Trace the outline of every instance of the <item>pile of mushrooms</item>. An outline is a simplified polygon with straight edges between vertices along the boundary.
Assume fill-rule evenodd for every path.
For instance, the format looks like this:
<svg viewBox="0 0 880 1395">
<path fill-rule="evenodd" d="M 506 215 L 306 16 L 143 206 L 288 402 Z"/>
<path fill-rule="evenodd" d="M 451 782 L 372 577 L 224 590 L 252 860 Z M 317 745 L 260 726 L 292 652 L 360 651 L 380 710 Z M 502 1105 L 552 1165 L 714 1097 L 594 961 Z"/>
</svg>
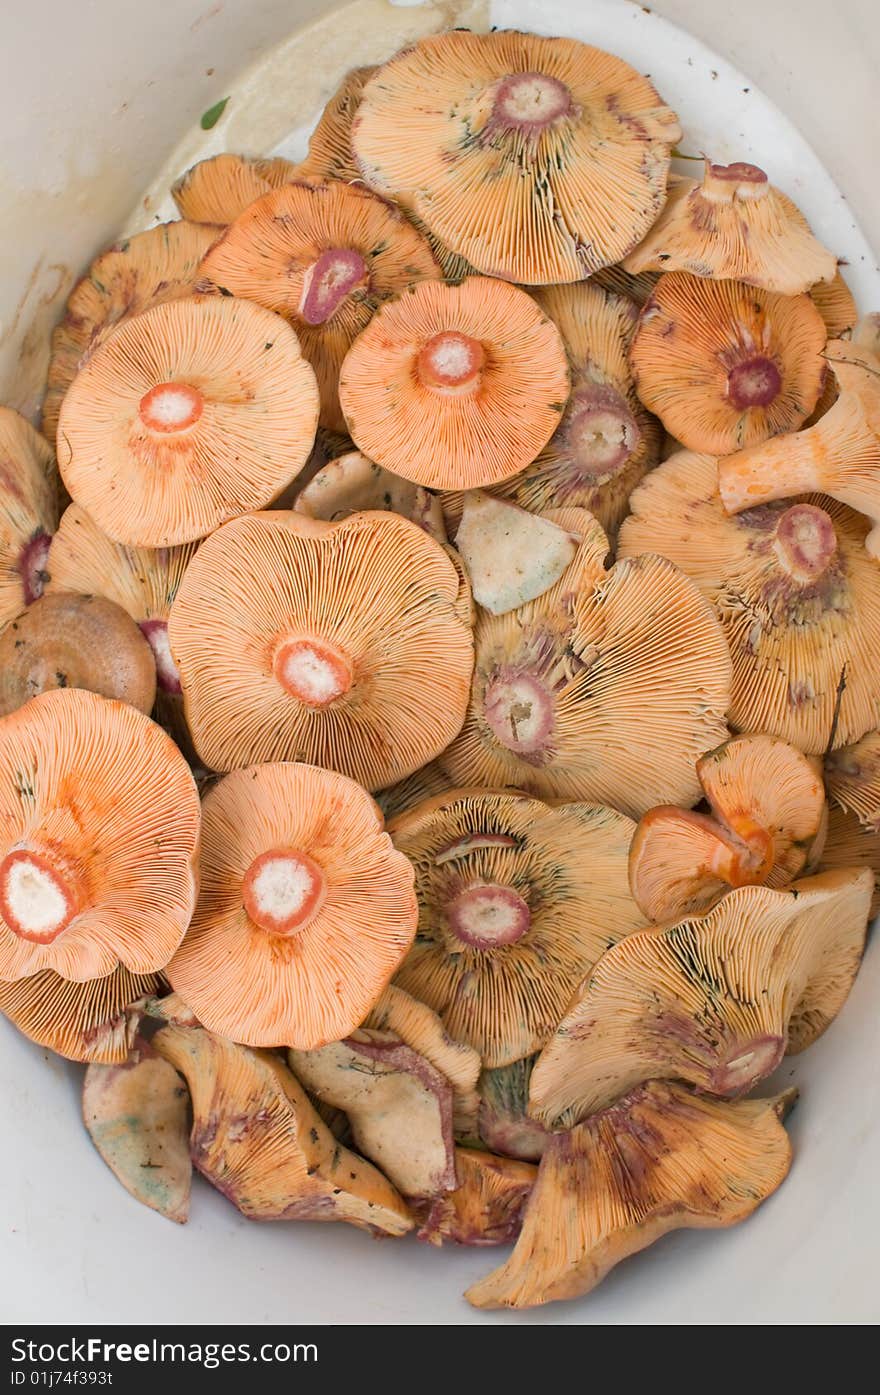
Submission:
<svg viewBox="0 0 880 1395">
<path fill-rule="evenodd" d="M 526 1307 L 585 1294 L 616 1264 L 676 1226 L 721 1227 L 744 1219 L 783 1182 L 792 1156 L 783 1121 L 795 1097 L 767 1082 L 786 1054 L 806 1050 L 840 1013 L 859 968 L 880 875 L 880 357 L 876 316 L 860 326 L 836 259 L 756 164 L 706 165 L 701 181 L 670 170 L 681 127 L 650 82 L 617 58 L 569 39 L 456 31 L 423 38 L 379 67 L 355 69 L 326 105 L 304 162 L 221 153 L 185 172 L 172 189 L 182 217 L 119 242 L 89 267 L 54 334 L 40 433 L 9 407 L 0 415 L 0 1010 L 35 1043 L 86 1065 L 82 1115 L 98 1153 L 136 1200 L 178 1223 L 188 1218 L 193 1167 L 250 1219 L 334 1221 L 430 1243 L 516 1247 L 467 1297 L 477 1307 Z"/>
</svg>

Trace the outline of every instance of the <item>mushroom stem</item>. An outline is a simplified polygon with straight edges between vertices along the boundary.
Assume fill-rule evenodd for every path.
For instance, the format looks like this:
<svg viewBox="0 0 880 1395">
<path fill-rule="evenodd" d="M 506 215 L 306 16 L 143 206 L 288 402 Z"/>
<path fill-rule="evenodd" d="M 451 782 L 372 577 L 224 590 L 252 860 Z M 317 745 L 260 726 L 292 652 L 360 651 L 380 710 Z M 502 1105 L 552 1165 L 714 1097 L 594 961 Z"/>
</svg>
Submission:
<svg viewBox="0 0 880 1395">
<path fill-rule="evenodd" d="M 447 911 L 447 923 L 452 934 L 464 944 L 477 949 L 490 950 L 515 943 L 527 933 L 531 924 L 531 913 L 526 902 L 512 887 L 491 883 L 476 883 L 463 891 L 448 904 Z"/>
<path fill-rule="evenodd" d="M 245 911 L 252 922 L 267 933 L 285 937 L 294 935 L 309 923 L 323 904 L 326 896 L 326 878 L 322 869 L 309 855 L 297 849 L 279 849 L 265 852 L 252 861 L 242 884 L 242 899 Z"/>
<path fill-rule="evenodd" d="M 796 504 L 782 513 L 776 528 L 773 550 L 781 566 L 795 582 L 806 585 L 815 584 L 826 571 L 837 553 L 837 538 L 832 520 L 824 510 L 810 504 Z"/>
<path fill-rule="evenodd" d="M 325 323 L 335 314 L 344 300 L 354 288 L 365 280 L 368 274 L 367 264 L 359 252 L 346 248 L 331 248 L 322 253 L 304 274 L 301 296 L 298 309 L 300 314 L 307 324 L 315 326 Z"/>
<path fill-rule="evenodd" d="M 67 927 L 82 908 L 82 893 L 75 875 L 62 859 L 44 850 L 27 847 L 18 847 L 9 852 L 0 865 L 0 913 L 11 931 L 22 939 L 38 944 L 51 944 Z"/>
<path fill-rule="evenodd" d="M 786 1047 L 785 1038 L 778 1036 L 763 1036 L 737 1045 L 735 1055 L 731 1055 L 713 1071 L 711 1086 L 713 1092 L 728 1098 L 734 1098 L 746 1093 L 777 1068 L 782 1060 Z"/>
<path fill-rule="evenodd" d="M 728 374 L 727 391 L 728 399 L 736 409 L 745 411 L 753 408 L 769 406 L 778 396 L 782 386 L 782 376 L 775 360 L 763 355 L 756 355 L 736 364 Z"/>
<path fill-rule="evenodd" d="M 492 115 L 488 127 L 506 131 L 516 131 L 526 137 L 535 138 L 561 117 L 574 115 L 576 111 L 570 89 L 557 79 L 541 72 L 523 72 L 506 76 L 494 89 Z"/>
<path fill-rule="evenodd" d="M 766 198 L 770 187 L 766 173 L 755 165 L 738 161 L 729 165 L 719 165 L 707 161 L 701 191 L 702 197 L 715 203 L 732 203 L 738 199 L 756 200 Z"/>
<path fill-rule="evenodd" d="M 184 382 L 163 382 L 152 387 L 141 399 L 138 410 L 141 421 L 148 430 L 164 434 L 180 432 L 190 429 L 201 417 L 204 407 L 204 397 L 199 390 Z"/>
<path fill-rule="evenodd" d="M 30 605 L 42 596 L 46 579 L 51 536 L 43 531 L 37 531 L 21 551 L 17 570 L 21 578 L 23 596 L 26 605 Z"/>
<path fill-rule="evenodd" d="M 417 360 L 417 373 L 423 385 L 448 394 L 456 395 L 472 391 L 478 386 L 486 357 L 481 341 L 456 331 L 442 331 L 428 340 L 419 352 Z"/>
<path fill-rule="evenodd" d="M 582 385 L 574 390 L 568 406 L 568 419 L 563 428 L 566 446 L 576 466 L 583 476 L 599 483 L 605 483 L 622 471 L 641 442 L 641 431 L 623 396 L 615 388 L 596 383 Z"/>
<path fill-rule="evenodd" d="M 348 658 L 340 649 L 323 640 L 291 636 L 283 639 L 276 648 L 273 660 L 273 671 L 277 680 L 290 695 L 311 708 L 325 708 L 349 691 L 353 680 L 352 666 Z"/>
<path fill-rule="evenodd" d="M 155 618 L 140 623 L 139 628 L 150 645 L 156 665 L 157 685 L 163 692 L 179 696 L 182 692 L 180 676 L 172 655 L 168 638 L 168 627 L 167 620 Z"/>
<path fill-rule="evenodd" d="M 502 745 L 519 755 L 536 756 L 545 750 L 554 729 L 555 714 L 553 697 L 544 684 L 528 672 L 501 672 L 495 674 L 487 685 L 483 701 L 484 717 L 493 734 Z"/>
</svg>

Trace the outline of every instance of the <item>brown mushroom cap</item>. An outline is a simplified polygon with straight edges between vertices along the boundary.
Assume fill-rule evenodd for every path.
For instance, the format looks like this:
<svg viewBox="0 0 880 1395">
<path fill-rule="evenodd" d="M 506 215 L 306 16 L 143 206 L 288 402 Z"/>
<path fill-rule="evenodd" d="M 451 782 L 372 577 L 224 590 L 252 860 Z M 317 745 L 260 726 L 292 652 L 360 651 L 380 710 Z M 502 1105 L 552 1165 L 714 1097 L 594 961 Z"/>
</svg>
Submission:
<svg viewBox="0 0 880 1395">
<path fill-rule="evenodd" d="M 367 456 L 395 473 L 430 488 L 457 489 L 491 485 L 520 471 L 546 443 L 559 423 L 569 391 L 569 373 L 560 334 L 527 293 L 500 281 L 473 275 L 455 286 L 436 281 L 419 283 L 409 294 L 383 306 L 352 346 L 342 366 L 339 387 L 341 405 L 353 439 Z"/>
<path fill-rule="evenodd" d="M 576 506 L 589 509 L 613 538 L 626 512 L 629 493 L 659 458 L 662 431 L 659 422 L 643 408 L 636 394 L 627 357 L 639 317 L 634 303 L 590 282 L 548 288 L 533 293 L 538 305 L 560 330 L 571 370 L 572 390 L 560 423 L 551 440 L 522 472 L 498 486 L 498 492 L 528 509 L 542 511 L 553 507 Z"/>
<path fill-rule="evenodd" d="M 651 921 L 671 921 L 707 911 L 730 887 L 749 884 L 782 887 L 804 871 L 825 828 L 826 810 L 824 786 L 813 762 L 788 744 L 770 736 L 752 734 L 733 738 L 697 761 L 697 775 L 714 817 L 673 808 L 650 809 L 640 822 L 630 849 L 630 883 L 635 900 Z"/>
<path fill-rule="evenodd" d="M 53 451 L 25 418 L 11 408 L 0 406 L 0 629 L 42 595 L 51 536 L 58 524 L 57 478 Z"/>
<path fill-rule="evenodd" d="M 264 158 L 246 156 L 224 152 L 196 163 L 175 182 L 171 191 L 181 217 L 197 224 L 227 225 L 255 200 L 271 190 L 281 187 L 298 175 L 299 167 L 280 157 Z"/>
<path fill-rule="evenodd" d="M 797 1096 L 794 1090 L 774 1098 L 722 1103 L 695 1096 L 679 1085 L 653 1080 L 637 1088 L 620 1104 L 553 1138 L 544 1155 L 524 1215 L 520 1238 L 508 1261 L 469 1289 L 465 1297 L 477 1308 L 524 1308 L 580 1296 L 595 1288 L 616 1264 L 676 1228 L 720 1228 L 743 1221 L 783 1182 L 791 1164 L 792 1148 L 782 1123 Z"/>
<path fill-rule="evenodd" d="M 141 1042 L 131 1059 L 122 1065 L 90 1065 L 83 1081 L 82 1111 L 86 1130 L 101 1157 L 128 1192 L 142 1204 L 181 1224 L 188 1219 L 192 1169 L 189 1149 L 188 1092 L 176 1069 Z"/>
<path fill-rule="evenodd" d="M 37 694 L 60 688 L 86 689 L 107 698 L 118 699 L 149 715 L 156 697 L 156 667 L 151 646 L 125 609 L 102 596 L 57 591 L 43 596 L 7 626 L 0 636 L 0 716 L 8 715 Z"/>
<path fill-rule="evenodd" d="M 869 524 L 849 509 L 822 495 L 765 505 L 729 518 L 719 498 L 717 460 L 683 451 L 655 469 L 631 496 L 631 514 L 621 529 L 617 556 L 630 559 L 649 549 L 667 557 L 691 577 L 714 606 L 724 630 L 733 660 L 733 684 L 730 719 L 734 729 L 772 733 L 807 753 L 823 753 L 832 737 L 835 747 L 850 743 L 880 724 L 880 696 L 873 676 L 880 637 L 880 573 L 863 548 Z M 845 668 L 845 681 L 835 722 L 838 688 Z"/>
<path fill-rule="evenodd" d="M 208 539 L 190 564 L 172 608 L 169 629 L 172 652 L 180 670 L 188 719 L 199 754 L 209 767 L 224 770 L 268 759 L 305 759 L 337 769 L 373 789 L 405 776 L 438 754 L 459 730 L 467 704 L 473 652 L 468 599 L 455 569 L 443 550 L 414 525 L 391 513 L 362 512 L 333 525 L 281 512 L 251 515 L 234 521 Z"/>
<path fill-rule="evenodd" d="M 394 820 L 389 828 L 397 848 L 414 864 L 419 912 L 416 940 L 397 974 L 396 983 L 438 1013 L 450 1035 L 478 1050 L 486 1066 L 502 1066 L 538 1049 L 552 1033 L 574 989 L 608 945 L 640 926 L 643 919 L 628 890 L 627 855 L 634 825 L 612 809 L 573 804 L 552 809 L 527 796 L 462 789 L 430 800 Z"/>
<path fill-rule="evenodd" d="M 293 504 L 294 510 L 316 519 L 333 522 L 347 517 L 353 512 L 368 510 L 384 510 L 396 513 L 416 523 L 441 544 L 447 542 L 443 511 L 438 498 L 429 491 L 397 476 L 377 465 L 357 450 L 332 460 L 317 471 L 297 496 Z"/>
<path fill-rule="evenodd" d="M 413 1220 L 397 1192 L 378 1170 L 337 1142 L 286 1065 L 275 1054 L 247 1049 L 197 1026 L 176 1020 L 176 999 L 155 1003 L 151 1013 L 165 1023 L 150 1037 L 153 1048 L 185 1077 L 191 1095 L 193 1120 L 190 1142 L 191 1158 L 200 1172 L 248 1218 L 262 1220 L 343 1220 L 374 1233 L 400 1235 L 413 1228 Z"/>
<path fill-rule="evenodd" d="M 225 219 L 202 219 L 197 222 L 177 221 L 159 225 L 125 239 L 100 254 L 70 294 L 62 320 L 54 330 L 45 398 L 42 407 L 41 430 L 50 442 L 55 443 L 62 400 L 84 361 L 112 332 L 119 323 L 156 305 L 193 293 L 202 258 L 222 230 L 217 224 Z"/>
<path fill-rule="evenodd" d="M 625 269 L 635 274 L 646 271 L 685 272 L 697 277 L 734 280 L 790 296 L 807 291 L 817 282 L 831 282 L 837 273 L 837 257 L 818 242 L 794 204 L 771 185 L 764 171 L 752 164 L 717 165 L 706 159 L 702 182 L 676 177 L 671 183 L 666 205 L 644 240 L 625 259 Z"/>
<path fill-rule="evenodd" d="M 304 355 L 316 373 L 321 395 L 321 424 L 335 431 L 346 430 L 337 392 L 340 367 L 351 345 L 383 303 L 420 282 L 437 278 L 441 273 L 427 243 L 398 210 L 363 187 L 331 181 L 295 181 L 257 200 L 238 216 L 203 261 L 202 272 L 209 282 L 227 292 L 257 303 L 283 316 L 294 327 Z"/>
<path fill-rule="evenodd" d="M 629 355 L 640 400 L 687 449 L 723 455 L 796 429 L 808 417 L 817 403 L 825 375 L 824 349 L 826 334 L 822 318 L 807 296 L 782 296 L 730 280 L 712 282 L 676 272 L 663 275 L 645 308 Z"/>
<path fill-rule="evenodd" d="M 646 233 L 663 204 L 670 149 L 680 137 L 679 122 L 648 81 L 620 59 L 570 39 L 544 38 L 509 30 L 484 34 L 456 31 L 423 38 L 381 67 L 365 88 L 353 124 L 352 141 L 366 183 L 410 208 L 447 244 L 483 273 L 533 285 L 575 281 L 620 258 Z"/>
<path fill-rule="evenodd" d="M 712 1095 L 734 1097 L 745 1093 L 777 1067 L 785 1051 L 801 1051 L 821 1035 L 843 1005 L 857 973 L 864 946 L 873 880 L 866 868 L 830 871 L 781 890 L 749 885 L 734 890 L 704 917 L 648 928 L 627 937 L 604 955 L 580 990 L 531 1074 L 530 1111 L 548 1125 L 567 1126 L 612 1104 L 642 1080 L 679 1078 Z"/>
<path fill-rule="evenodd" d="M 858 742 L 830 754 L 825 760 L 825 778 L 829 800 L 829 828 L 820 863 L 821 868 L 866 866 L 875 873 L 876 885 L 871 911 L 872 916 L 880 912 L 880 732 L 870 732 Z"/>
<path fill-rule="evenodd" d="M 476 660 L 469 712 L 461 733 L 438 759 L 453 783 L 488 788 L 514 787 L 544 797 L 607 803 L 637 818 L 657 802 L 694 803 L 700 794 L 693 765 L 699 755 L 726 735 L 725 713 L 729 702 L 730 660 L 722 632 L 709 608 L 686 577 L 659 557 L 641 557 L 604 571 L 608 540 L 595 520 L 584 510 L 564 509 L 549 512 L 548 517 L 582 540 L 574 560 L 557 584 L 535 601 L 501 617 L 480 613 L 475 630 Z"/>
<path fill-rule="evenodd" d="M 417 1236 L 419 1240 L 438 1246 L 448 1241 L 465 1246 L 482 1246 L 511 1243 L 520 1233 L 524 1208 L 537 1176 L 537 1169 L 524 1162 L 468 1147 L 454 1150 L 459 1183 L 455 1190 L 434 1198 L 430 1204 L 417 1209 L 421 1223 Z"/>
<path fill-rule="evenodd" d="M 18 1029 L 31 1040 L 70 1060 L 106 1064 L 120 1064 L 128 1060 L 138 1028 L 136 1016 L 126 1011 L 139 999 L 157 992 L 161 981 L 157 974 L 137 975 L 120 965 L 107 976 L 81 983 L 73 983 L 49 969 L 13 982 L 0 981 L 0 1009 Z"/>
<path fill-rule="evenodd" d="M 378 808 L 366 792 L 346 777 L 308 765 L 277 763 L 235 771 L 213 786 L 204 799 L 202 822 L 201 890 L 190 929 L 167 970 L 174 989 L 209 1029 L 251 1046 L 292 1046 L 306 1051 L 346 1037 L 362 1022 L 409 949 L 417 918 L 411 868 L 386 837 Z"/>
<path fill-rule="evenodd" d="M 290 327 L 269 311 L 247 301 L 214 297 L 180 299 L 153 308 L 125 323 L 93 353 L 69 389 L 62 407 L 58 438 L 64 442 L 61 472 L 73 498 L 113 540 L 136 546 L 163 547 L 197 540 L 232 516 L 269 504 L 306 463 L 314 438 L 318 405 L 315 378 Z"/>
<path fill-rule="evenodd" d="M 162 970 L 184 934 L 195 903 L 200 813 L 197 790 L 188 766 L 169 736 L 134 708 L 76 688 L 42 693 L 0 722 L 0 980 L 11 982 L 50 969 L 77 984 L 108 975 L 121 963 L 137 976 Z"/>
</svg>

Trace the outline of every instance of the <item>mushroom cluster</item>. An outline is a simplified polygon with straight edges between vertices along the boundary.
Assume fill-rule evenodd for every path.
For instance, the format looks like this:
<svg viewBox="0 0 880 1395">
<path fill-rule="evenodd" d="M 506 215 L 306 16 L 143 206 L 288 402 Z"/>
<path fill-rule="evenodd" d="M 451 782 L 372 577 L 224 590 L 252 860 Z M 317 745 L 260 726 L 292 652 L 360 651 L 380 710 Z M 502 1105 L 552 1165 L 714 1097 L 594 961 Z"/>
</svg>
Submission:
<svg viewBox="0 0 880 1395">
<path fill-rule="evenodd" d="M 136 1200 L 178 1223 L 188 1219 L 194 1167 L 247 1218 L 332 1221 L 437 1245 L 516 1245 L 508 1259 L 466 1294 L 476 1307 L 525 1307 L 586 1294 L 618 1262 L 678 1226 L 725 1226 L 745 1218 L 784 1181 L 792 1151 L 783 1123 L 795 1092 L 743 1098 L 833 1023 L 857 975 L 880 878 L 880 341 L 800 211 L 755 163 L 707 164 L 701 181 L 670 170 L 680 123 L 649 81 L 620 59 L 570 39 L 458 30 L 425 37 L 378 66 L 355 68 L 325 106 L 303 162 L 221 151 L 183 173 L 172 190 L 181 218 L 127 238 L 99 256 L 73 290 L 52 343 L 40 433 L 11 408 L 0 408 L 0 1011 L 33 1041 L 85 1066 L 83 1120 L 97 1151 Z"/>
</svg>

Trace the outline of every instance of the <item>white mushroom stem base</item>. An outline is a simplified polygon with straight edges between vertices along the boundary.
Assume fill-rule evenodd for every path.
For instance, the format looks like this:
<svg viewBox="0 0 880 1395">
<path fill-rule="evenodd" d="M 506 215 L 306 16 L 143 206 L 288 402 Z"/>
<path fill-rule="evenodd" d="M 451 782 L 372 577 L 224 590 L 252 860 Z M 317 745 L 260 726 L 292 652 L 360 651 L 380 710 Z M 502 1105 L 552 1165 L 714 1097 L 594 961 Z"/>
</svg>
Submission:
<svg viewBox="0 0 880 1395">
<path fill-rule="evenodd" d="M 309 855 L 297 849 L 276 849 L 262 854 L 253 861 L 246 874 L 242 887 L 242 902 L 249 918 L 260 930 L 283 937 L 295 934 L 311 921 L 323 903 L 326 895 L 326 879 L 322 869 Z"/>
<path fill-rule="evenodd" d="M 53 858 L 38 850 L 20 848 L 10 852 L 0 865 L 0 913 L 10 930 L 20 938 L 39 944 L 51 944 L 67 927 L 80 909 L 79 889 L 73 876 Z"/>
<path fill-rule="evenodd" d="M 511 887 L 492 883 L 476 883 L 458 894 L 447 906 L 447 921 L 450 932 L 458 940 L 472 948 L 490 950 L 515 943 L 528 932 L 531 922 L 531 913 L 525 900 Z"/>
</svg>

